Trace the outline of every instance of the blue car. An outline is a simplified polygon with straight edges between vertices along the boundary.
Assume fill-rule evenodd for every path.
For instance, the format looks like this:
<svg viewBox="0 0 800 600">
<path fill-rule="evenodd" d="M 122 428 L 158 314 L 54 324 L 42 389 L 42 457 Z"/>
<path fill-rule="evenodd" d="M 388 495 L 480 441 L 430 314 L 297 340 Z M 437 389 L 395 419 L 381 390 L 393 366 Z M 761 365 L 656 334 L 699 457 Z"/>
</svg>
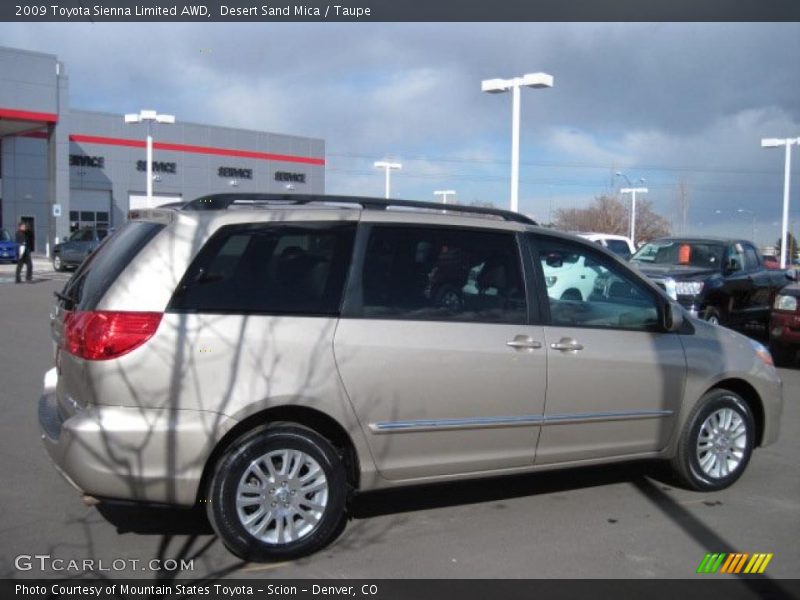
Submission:
<svg viewBox="0 0 800 600">
<path fill-rule="evenodd" d="M 16 264 L 18 257 L 18 244 L 14 241 L 14 237 L 12 235 L 7 229 L 0 229 L 0 262 L 5 261 L 9 261 Z"/>
</svg>

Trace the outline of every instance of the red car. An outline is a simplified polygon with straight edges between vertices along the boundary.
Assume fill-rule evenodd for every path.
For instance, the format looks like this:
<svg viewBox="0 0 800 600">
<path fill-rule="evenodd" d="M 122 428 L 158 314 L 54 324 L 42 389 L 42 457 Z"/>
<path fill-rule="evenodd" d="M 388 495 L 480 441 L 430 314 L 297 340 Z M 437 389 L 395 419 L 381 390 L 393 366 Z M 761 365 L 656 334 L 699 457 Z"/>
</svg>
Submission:
<svg viewBox="0 0 800 600">
<path fill-rule="evenodd" d="M 794 283 L 783 288 L 776 296 L 771 313 L 769 330 L 770 334 L 770 349 L 776 364 L 789 366 L 793 361 L 800 346 L 800 284 Z"/>
<path fill-rule="evenodd" d="M 775 270 L 780 269 L 780 263 L 777 257 L 771 256 L 762 256 L 764 266 L 768 269 Z"/>
</svg>

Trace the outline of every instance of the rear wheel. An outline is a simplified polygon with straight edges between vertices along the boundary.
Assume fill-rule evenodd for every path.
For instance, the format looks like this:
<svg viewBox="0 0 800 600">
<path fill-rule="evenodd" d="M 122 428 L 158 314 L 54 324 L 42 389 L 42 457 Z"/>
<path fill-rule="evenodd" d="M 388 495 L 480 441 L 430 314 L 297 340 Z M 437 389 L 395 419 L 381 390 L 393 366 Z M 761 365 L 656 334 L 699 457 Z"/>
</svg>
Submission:
<svg viewBox="0 0 800 600">
<path fill-rule="evenodd" d="M 336 533 L 345 513 L 347 487 L 345 470 L 336 449 L 324 438 L 307 428 L 291 423 L 263 427 L 246 434 L 228 448 L 217 463 L 210 486 L 208 513 L 213 527 L 226 546 L 235 554 L 247 560 L 257 561 L 290 559 L 309 554 L 326 545 Z"/>
<path fill-rule="evenodd" d="M 734 483 L 743 473 L 750 459 L 755 439 L 755 428 L 751 411 L 741 396 L 729 390 L 717 389 L 707 393 L 692 410 L 680 438 L 676 454 L 672 461 L 673 470 L 686 486 L 694 490 L 711 491 L 723 489 Z"/>
</svg>

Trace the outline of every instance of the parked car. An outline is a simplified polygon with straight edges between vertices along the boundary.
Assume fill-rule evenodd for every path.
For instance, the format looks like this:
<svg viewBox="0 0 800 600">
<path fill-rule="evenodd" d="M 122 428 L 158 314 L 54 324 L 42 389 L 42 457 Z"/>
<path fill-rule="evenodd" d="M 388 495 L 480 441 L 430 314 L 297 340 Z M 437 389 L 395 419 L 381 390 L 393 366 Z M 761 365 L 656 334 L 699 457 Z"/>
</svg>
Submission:
<svg viewBox="0 0 800 600">
<path fill-rule="evenodd" d="M 627 260 L 635 253 L 636 249 L 631 239 L 625 236 L 619 235 L 599 233 L 578 233 L 579 236 L 597 243 L 624 259 Z"/>
<path fill-rule="evenodd" d="M 9 261 L 13 263 L 17 263 L 19 252 L 19 247 L 11 233 L 6 229 L 0 229 L 0 261 Z"/>
<path fill-rule="evenodd" d="M 776 441 L 782 405 L 782 386 L 767 348 L 735 332 L 693 319 L 649 280 L 598 244 L 539 227 L 525 216 L 501 210 L 438 204 L 342 197 L 229 194 L 203 197 L 179 208 L 132 211 L 130 220 L 80 266 L 58 296 L 51 320 L 56 366 L 47 373 L 38 412 L 43 444 L 59 471 L 81 492 L 95 498 L 205 507 L 218 536 L 232 552 L 249 560 L 280 560 L 310 553 L 331 542 L 345 519 L 352 494 L 362 491 L 647 458 L 668 460 L 686 487 L 709 492 L 728 487 L 744 473 L 753 449 Z M 599 296 L 564 300 L 545 285 L 545 266 L 556 267 L 577 257 L 610 283 Z M 437 264 L 435 253 L 447 252 L 448 271 L 467 276 L 459 302 L 443 303 L 431 293 L 431 265 Z M 580 280 L 581 269 L 560 274 Z"/>
<path fill-rule="evenodd" d="M 781 268 L 779 259 L 775 256 L 763 255 L 762 260 L 765 268 L 773 270 L 778 270 Z"/>
<path fill-rule="evenodd" d="M 786 285 L 794 273 L 766 269 L 758 252 L 751 242 L 739 239 L 673 237 L 655 240 L 646 244 L 631 258 L 631 262 L 673 296 L 693 315 L 715 324 L 732 325 L 755 321 L 767 328 L 771 308 L 777 292 Z"/>
<path fill-rule="evenodd" d="M 95 250 L 106 237 L 109 232 L 107 228 L 84 228 L 73 232 L 65 241 L 55 245 L 53 252 L 53 266 L 56 271 L 63 271 L 69 268 L 76 268 Z"/>
<path fill-rule="evenodd" d="M 781 365 L 791 365 L 800 347 L 800 284 L 794 283 L 783 288 L 776 297 L 772 309 L 769 329 L 770 335 L 770 347 L 776 362 Z"/>
</svg>

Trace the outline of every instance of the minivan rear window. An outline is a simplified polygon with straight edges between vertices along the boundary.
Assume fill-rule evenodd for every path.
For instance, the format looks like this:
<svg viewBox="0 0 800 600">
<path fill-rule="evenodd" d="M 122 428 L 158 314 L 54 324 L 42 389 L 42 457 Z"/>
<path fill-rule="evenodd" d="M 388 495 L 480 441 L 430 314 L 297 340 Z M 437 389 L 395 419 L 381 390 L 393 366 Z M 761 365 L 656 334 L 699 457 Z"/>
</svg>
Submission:
<svg viewBox="0 0 800 600">
<path fill-rule="evenodd" d="M 127 265 L 131 263 L 138 254 L 165 226 L 165 224 L 142 221 L 132 221 L 125 224 L 113 234 L 106 237 L 98 248 L 85 260 L 67 283 L 62 292 L 57 295 L 65 310 L 95 310 L 102 298 Z"/>
</svg>

